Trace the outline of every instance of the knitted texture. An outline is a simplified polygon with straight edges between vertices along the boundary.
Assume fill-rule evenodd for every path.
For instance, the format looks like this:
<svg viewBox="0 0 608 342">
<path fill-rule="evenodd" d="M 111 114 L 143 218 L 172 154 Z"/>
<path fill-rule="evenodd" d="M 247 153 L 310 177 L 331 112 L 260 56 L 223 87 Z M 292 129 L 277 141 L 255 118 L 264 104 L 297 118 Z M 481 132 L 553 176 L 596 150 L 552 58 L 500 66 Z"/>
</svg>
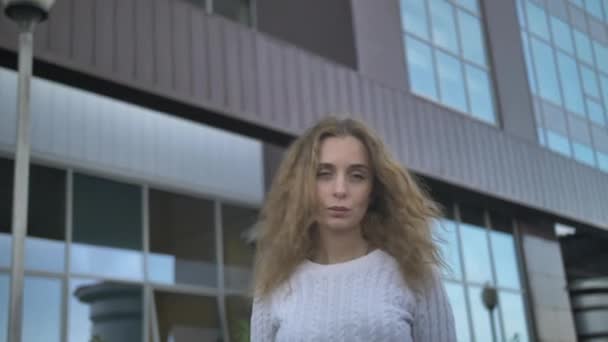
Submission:
<svg viewBox="0 0 608 342">
<path fill-rule="evenodd" d="M 307 261 L 300 265 L 288 281 L 265 299 L 254 298 L 251 320 L 251 342 L 345 341 L 352 342 L 362 341 L 411 342 L 452 342 L 456 341 L 452 311 L 441 281 L 436 277 L 432 287 L 425 289 L 424 293 L 416 294 L 403 282 L 396 260 L 382 250 L 376 250 L 364 256 L 344 263 L 322 265 Z"/>
</svg>

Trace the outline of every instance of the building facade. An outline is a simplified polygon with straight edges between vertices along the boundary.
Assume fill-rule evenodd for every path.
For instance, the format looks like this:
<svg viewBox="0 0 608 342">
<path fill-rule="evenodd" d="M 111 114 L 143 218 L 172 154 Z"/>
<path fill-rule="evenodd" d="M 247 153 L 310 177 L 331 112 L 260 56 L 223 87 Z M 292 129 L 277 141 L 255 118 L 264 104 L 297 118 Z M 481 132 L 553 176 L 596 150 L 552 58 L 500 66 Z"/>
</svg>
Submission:
<svg viewBox="0 0 608 342">
<path fill-rule="evenodd" d="M 355 117 L 366 122 L 382 136 L 397 159 L 417 175 L 446 210 L 434 229 L 448 265 L 442 275 L 456 317 L 458 341 L 603 341 L 608 338 L 608 76 L 608 0 L 308 0 L 57 0 L 48 20 L 36 29 L 32 98 L 32 157 L 25 262 L 23 341 L 246 341 L 251 302 L 248 289 L 254 247 L 248 237 L 284 148 L 305 129 L 329 113 Z M 11 217 L 16 118 L 16 27 L 3 16 L 0 23 L 0 342 L 6 340 L 11 259 Z M 488 283 L 498 291 L 498 306 L 490 311 L 482 304 L 481 291 Z"/>
</svg>

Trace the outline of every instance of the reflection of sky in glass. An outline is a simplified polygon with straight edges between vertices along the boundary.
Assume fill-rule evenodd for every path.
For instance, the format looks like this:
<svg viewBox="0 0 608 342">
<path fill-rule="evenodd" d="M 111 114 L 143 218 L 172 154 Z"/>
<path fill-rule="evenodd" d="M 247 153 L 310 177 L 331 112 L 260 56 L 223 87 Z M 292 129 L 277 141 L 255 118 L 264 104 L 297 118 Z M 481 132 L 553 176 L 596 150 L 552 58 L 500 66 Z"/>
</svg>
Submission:
<svg viewBox="0 0 608 342">
<path fill-rule="evenodd" d="M 449 282 L 444 282 L 446 290 L 453 312 L 458 342 L 467 342 L 471 340 L 468 320 L 467 315 L 466 305 L 464 291 L 462 285 Z"/>
<path fill-rule="evenodd" d="M 444 276 L 461 279 L 462 273 L 458 252 L 458 242 L 456 230 L 456 227 L 453 221 L 447 220 L 441 220 L 436 222 L 433 231 L 438 239 L 438 243 L 443 257 L 448 267 L 443 269 L 442 272 Z"/>
<path fill-rule="evenodd" d="M 7 335 L 8 321 L 8 315 L 9 299 L 8 295 L 9 289 L 9 278 L 7 274 L 0 274 L 0 342 L 6 342 Z"/>
<path fill-rule="evenodd" d="M 88 274 L 128 279 L 139 280 L 143 279 L 143 260 L 142 253 L 137 251 L 126 249 L 97 246 L 74 243 L 71 250 L 71 259 L 71 273 Z"/>
<path fill-rule="evenodd" d="M 408 69 L 411 87 L 414 92 L 427 96 L 434 99 L 437 99 L 437 95 L 435 83 L 435 76 L 434 69 L 432 65 L 432 54 L 431 49 L 428 45 L 410 37 L 406 37 L 406 41 L 407 49 L 406 49 L 408 64 Z"/>
<path fill-rule="evenodd" d="M 469 93 L 469 98 L 471 110 L 473 116 L 490 123 L 494 123 L 495 121 L 493 106 L 493 101 L 492 94 L 490 90 L 491 86 L 488 77 L 487 72 L 483 70 L 467 64 L 465 68 L 466 78 L 466 82 Z"/>
<path fill-rule="evenodd" d="M 31 237 L 27 237 L 25 243 L 25 268 L 29 270 L 42 270 L 54 272 L 63 272 L 64 268 L 64 253 L 65 243 L 54 240 Z"/>
<path fill-rule="evenodd" d="M 462 42 L 463 57 L 480 65 L 485 66 L 485 49 L 483 45 L 483 38 L 481 34 L 482 31 L 479 19 L 461 10 L 458 10 L 458 18 L 460 33 L 461 37 L 465 37 Z"/>
<path fill-rule="evenodd" d="M 437 50 L 436 49 L 437 70 L 440 89 L 440 94 L 442 102 L 463 112 L 467 112 L 467 107 L 465 95 L 465 89 L 462 74 L 463 76 L 461 62 L 456 58 Z"/>
<path fill-rule="evenodd" d="M 512 235 L 502 232 L 493 231 L 490 235 L 491 239 L 493 258 L 495 265 L 498 286 L 501 286 L 518 289 L 520 288 L 520 282 L 514 240 Z"/>
<path fill-rule="evenodd" d="M 517 341 L 521 342 L 525 342 L 529 341 L 527 330 L 526 318 L 522 298 L 520 294 L 509 293 L 505 292 L 499 292 L 499 306 L 502 312 L 506 337 L 507 342 Z"/>
<path fill-rule="evenodd" d="M 478 287 L 472 285 L 469 289 L 469 299 L 474 330 L 473 328 L 476 341 L 492 341 L 492 330 L 490 323 L 489 312 L 484 306 L 481 297 L 482 288 Z M 500 328 L 499 325 L 495 325 L 498 336 Z M 493 314 L 496 315 L 496 309 Z"/>
<path fill-rule="evenodd" d="M 148 260 L 149 280 L 155 282 L 169 284 L 177 284 L 175 283 L 198 285 L 213 287 L 217 286 L 217 268 L 216 263 L 179 259 L 172 255 L 154 253 L 149 255 Z"/>
<path fill-rule="evenodd" d="M 425 0 L 401 0 L 401 7 L 402 23 L 406 31 L 417 35 L 425 39 L 429 39 L 426 9 L 425 4 Z"/>
<path fill-rule="evenodd" d="M 4 233 L 0 233 L 0 266 L 7 267 L 11 266 L 10 265 L 11 256 L 12 250 L 12 236 L 9 234 Z"/>
<path fill-rule="evenodd" d="M 453 7 L 448 1 L 429 1 L 430 12 L 431 16 L 433 40 L 436 45 L 443 47 L 456 54 L 459 54 L 458 38 L 456 34 L 456 28 L 453 11 Z"/>
<path fill-rule="evenodd" d="M 22 340 L 30 342 L 49 342 L 60 341 L 61 316 L 61 281 L 58 279 L 28 276 L 25 279 L 24 292 Z"/>
<path fill-rule="evenodd" d="M 465 264 L 465 270 L 467 275 L 467 279 L 474 282 L 483 283 L 492 279 L 491 274 L 491 268 L 485 228 L 483 228 L 467 224 L 461 224 L 460 227 L 462 246 Z"/>
<path fill-rule="evenodd" d="M 78 298 L 74 296 L 75 291 L 81 286 L 92 285 L 99 283 L 98 281 L 75 279 L 70 279 L 69 290 L 68 336 L 68 342 L 83 342 L 90 341 L 91 337 L 92 326 L 89 316 L 90 318 L 89 306 L 80 302 Z"/>
</svg>

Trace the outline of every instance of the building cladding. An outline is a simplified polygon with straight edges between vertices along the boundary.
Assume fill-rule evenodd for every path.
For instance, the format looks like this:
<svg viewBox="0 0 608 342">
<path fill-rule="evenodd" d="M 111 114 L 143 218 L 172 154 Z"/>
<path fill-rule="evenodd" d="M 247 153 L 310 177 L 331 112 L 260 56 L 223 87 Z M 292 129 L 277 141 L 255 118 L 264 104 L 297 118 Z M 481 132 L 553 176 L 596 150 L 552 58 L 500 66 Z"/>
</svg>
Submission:
<svg viewBox="0 0 608 342">
<path fill-rule="evenodd" d="M 606 293 L 608 286 L 598 278 L 608 273 L 599 251 L 569 268 L 553 226 L 558 222 L 576 227 L 578 241 L 604 241 L 608 228 L 608 1 L 594 0 L 315 0 L 303 1 L 253 0 L 57 0 L 48 21 L 37 27 L 32 95 L 32 165 L 23 325 L 25 341 L 148 341 L 239 340 L 247 335 L 249 307 L 246 285 L 250 277 L 252 249 L 246 238 L 284 147 L 296 136 L 328 113 L 353 116 L 368 123 L 382 136 L 397 159 L 423 179 L 447 213 L 437 224 L 448 268 L 443 277 L 454 309 L 460 341 L 491 341 L 493 326 L 500 341 L 582 341 L 608 336 L 605 297 L 584 298 L 585 292 Z M 16 126 L 15 105 L 17 32 L 14 25 L 2 17 L 0 29 L 0 303 L 7 302 L 10 267 L 12 163 Z M 479 298 L 483 285 L 489 282 L 498 289 L 499 305 L 491 319 Z M 0 307 L 0 342 L 7 326 L 8 305 Z M 607 245 L 598 243 L 586 250 L 601 251 Z M 586 252 L 579 242 L 575 258 Z M 570 302 L 569 281 L 576 297 Z"/>
</svg>

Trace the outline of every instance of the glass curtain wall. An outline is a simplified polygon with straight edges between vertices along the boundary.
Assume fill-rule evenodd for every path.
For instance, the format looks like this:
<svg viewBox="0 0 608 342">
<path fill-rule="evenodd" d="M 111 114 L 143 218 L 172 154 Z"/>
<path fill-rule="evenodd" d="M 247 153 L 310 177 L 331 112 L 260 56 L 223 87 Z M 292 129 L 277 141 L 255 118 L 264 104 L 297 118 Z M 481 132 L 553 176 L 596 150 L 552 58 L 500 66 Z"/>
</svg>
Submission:
<svg viewBox="0 0 608 342">
<path fill-rule="evenodd" d="M 497 341 L 530 341 L 525 304 L 525 292 L 521 282 L 521 272 L 518 266 L 517 245 L 511 219 L 479 209 L 460 205 L 453 205 L 445 218 L 437 222 L 434 231 L 437 240 L 441 247 L 441 252 L 448 266 L 442 270 L 443 281 L 454 312 L 458 342 L 473 341 L 479 342 L 492 341 L 492 325 L 494 325 Z M 497 289 L 498 297 L 498 306 L 491 312 L 484 306 L 481 295 L 484 285 L 489 285 Z"/>
<path fill-rule="evenodd" d="M 608 42 L 606 16 L 608 3 L 594 0 L 585 1 L 549 0 L 514 0 L 516 4 L 530 90 L 534 100 L 534 111 L 538 129 L 538 138 L 541 145 L 555 152 L 589 166 L 608 172 Z"/>
<path fill-rule="evenodd" d="M 411 91 L 416 94 L 493 125 L 497 124 L 489 61 L 486 51 L 481 11 L 477 0 L 461 0 L 457 1 L 439 0 L 400 0 L 401 18 L 406 60 Z"/>
</svg>

